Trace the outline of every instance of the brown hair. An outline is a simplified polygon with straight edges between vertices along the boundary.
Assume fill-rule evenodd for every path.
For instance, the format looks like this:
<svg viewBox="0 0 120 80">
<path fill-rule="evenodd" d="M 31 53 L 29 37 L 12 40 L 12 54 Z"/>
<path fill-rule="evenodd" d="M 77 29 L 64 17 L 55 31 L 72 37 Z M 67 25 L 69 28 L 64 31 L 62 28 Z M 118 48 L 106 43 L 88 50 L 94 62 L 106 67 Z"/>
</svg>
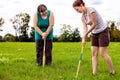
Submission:
<svg viewBox="0 0 120 80">
<path fill-rule="evenodd" d="M 73 7 L 80 6 L 81 6 L 81 3 L 84 7 L 85 3 L 82 1 L 84 0 L 75 0 L 73 4 Z"/>
<path fill-rule="evenodd" d="M 44 4 L 40 4 L 37 8 L 38 13 L 39 12 L 43 12 L 47 10 L 47 8 Z"/>
</svg>

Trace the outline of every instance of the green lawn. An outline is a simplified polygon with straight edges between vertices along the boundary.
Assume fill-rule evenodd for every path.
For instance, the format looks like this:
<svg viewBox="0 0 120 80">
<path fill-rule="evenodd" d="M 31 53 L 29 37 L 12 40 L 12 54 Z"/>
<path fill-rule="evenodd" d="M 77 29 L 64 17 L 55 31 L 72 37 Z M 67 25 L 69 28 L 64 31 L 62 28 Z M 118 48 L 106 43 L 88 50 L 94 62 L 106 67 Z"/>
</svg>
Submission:
<svg viewBox="0 0 120 80">
<path fill-rule="evenodd" d="M 4 43 L 0 43 L 0 80 L 75 80 L 75 76 L 78 63 L 79 59 L 79 55 L 81 50 L 81 43 L 62 43 L 64 42 L 58 43 L 53 43 L 53 63 L 51 66 L 39 67 L 36 64 L 36 58 L 35 47 L 35 43 L 26 43 L 20 42 L 22 43 L 16 42 L 2 42 Z M 110 43 L 109 50 L 109 54 L 111 57 L 116 71 L 116 75 L 112 76 L 109 73 L 109 71 L 107 65 L 101 56 L 99 54 L 99 63 L 98 72 L 96 76 L 93 76 L 92 73 L 91 56 L 90 43 L 88 42 L 84 50 L 83 57 L 83 59 L 81 63 L 80 72 L 77 80 L 120 80 L 120 42 Z"/>
</svg>

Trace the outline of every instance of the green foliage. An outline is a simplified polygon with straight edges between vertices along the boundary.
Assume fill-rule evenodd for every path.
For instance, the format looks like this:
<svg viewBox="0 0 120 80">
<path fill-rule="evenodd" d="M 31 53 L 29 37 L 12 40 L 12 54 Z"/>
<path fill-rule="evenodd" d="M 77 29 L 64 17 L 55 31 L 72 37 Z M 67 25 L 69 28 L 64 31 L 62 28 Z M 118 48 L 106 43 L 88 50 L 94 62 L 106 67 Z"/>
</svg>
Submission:
<svg viewBox="0 0 120 80">
<path fill-rule="evenodd" d="M 4 20 L 1 16 L 0 21 L 0 27 L 4 24 Z"/>
<path fill-rule="evenodd" d="M 63 24 L 61 30 L 61 34 L 58 40 L 58 41 L 63 42 L 79 42 L 81 40 L 80 33 L 78 29 L 79 28 L 74 28 L 76 29 L 72 30 L 70 25 Z"/>
<path fill-rule="evenodd" d="M 120 27 L 119 22 L 117 23 L 113 21 L 107 21 L 107 24 L 109 28 L 110 34 L 110 41 L 115 42 L 120 42 L 120 30 L 118 28 L 119 25 Z M 118 24 L 118 25 L 117 26 L 117 24 Z"/>
<path fill-rule="evenodd" d="M 71 42 L 77 42 L 81 41 L 80 32 L 77 27 L 76 29 L 75 27 L 75 30 L 73 31 L 71 35 L 72 38 Z"/>
<path fill-rule="evenodd" d="M 53 37 L 53 42 L 58 42 L 59 37 L 56 35 L 54 36 Z"/>
<path fill-rule="evenodd" d="M 76 80 L 75 78 L 77 67 L 79 59 L 80 52 L 81 48 L 80 43 L 76 42 L 72 43 L 66 42 L 68 43 L 62 42 L 56 43 L 53 43 L 53 50 L 52 52 L 53 62 L 51 66 L 45 66 L 44 69 L 41 65 L 39 68 L 36 64 L 36 56 L 35 43 L 25 43 L 13 42 L 15 43 L 9 42 L 2 42 L 4 43 L 0 43 L 0 80 Z M 120 56 L 119 51 L 120 43 L 116 42 L 113 43 L 112 42 L 108 48 L 108 50 L 109 54 L 113 62 L 115 70 L 116 70 L 116 74 L 113 76 L 109 74 L 109 70 L 107 65 L 101 56 L 99 55 L 98 61 L 99 61 L 98 71 L 97 75 L 93 76 L 92 73 L 92 62 L 91 64 L 92 59 L 91 56 L 90 43 L 87 43 L 87 44 L 84 49 L 82 63 L 81 61 L 80 71 L 78 75 L 78 79 L 77 80 L 119 80 L 120 78 L 119 76 L 120 74 L 119 70 L 120 66 Z"/>
<path fill-rule="evenodd" d="M 4 37 L 0 36 L 0 42 L 3 42 L 3 38 Z"/>
<path fill-rule="evenodd" d="M 29 24 L 28 26 L 30 19 L 30 18 L 29 14 L 25 13 L 18 13 L 20 14 L 16 14 L 13 19 L 10 19 L 10 20 L 13 24 L 14 30 L 15 28 L 15 33 L 16 37 L 21 38 L 18 40 L 23 41 L 28 41 L 28 36 Z M 24 39 L 23 40 L 23 38 L 24 38 Z"/>
<path fill-rule="evenodd" d="M 34 31 L 35 31 L 34 27 L 31 27 L 30 38 L 29 37 L 30 41 L 34 42 L 35 41 L 34 36 Z"/>
<path fill-rule="evenodd" d="M 3 18 L 1 16 L 0 21 L 0 28 L 2 27 L 2 26 L 5 22 Z M 0 31 L 2 31 L 2 30 L 1 28 Z"/>
<path fill-rule="evenodd" d="M 24 36 L 25 35 L 20 35 L 19 37 L 19 41 L 22 42 L 29 42 L 29 38 L 28 35 Z"/>
<path fill-rule="evenodd" d="M 67 42 L 71 40 L 71 31 L 72 33 L 71 26 L 69 25 L 64 24 L 61 26 L 63 26 L 61 30 L 61 34 L 59 40 L 60 41 Z"/>
<path fill-rule="evenodd" d="M 8 42 L 15 42 L 16 40 L 15 36 L 14 36 L 11 34 L 7 34 L 4 36 L 4 40 Z"/>
<path fill-rule="evenodd" d="M 34 41 L 34 28 L 32 27 L 31 26 L 30 37 L 28 36 L 29 34 L 28 32 L 30 27 L 29 24 L 30 18 L 29 14 L 25 13 L 18 13 L 20 14 L 16 14 L 13 18 L 14 19 L 10 19 L 11 23 L 12 21 L 13 27 L 15 30 L 15 39 L 16 37 L 15 41 L 21 41 L 23 42 Z M 53 41 L 56 42 L 77 42 L 81 41 L 81 37 L 79 33 L 80 33 L 78 29 L 79 28 L 72 29 L 70 25 L 62 24 L 61 32 L 59 33 L 61 33 L 60 36 L 54 36 Z M 109 27 L 110 33 L 110 41 L 115 42 L 120 42 L 120 34 L 119 36 L 120 32 L 120 22 L 111 21 L 107 21 L 107 26 Z M 5 22 L 3 18 L 0 18 L 0 29 L 1 27 Z M 90 37 L 88 37 L 87 41 L 90 41 Z M 0 38 L 1 39 L 0 42 L 5 40 L 2 38 Z M 13 40 L 14 42 L 14 39 L 9 40 L 11 41 Z M 3 31 L 1 28 L 0 31 Z"/>
</svg>

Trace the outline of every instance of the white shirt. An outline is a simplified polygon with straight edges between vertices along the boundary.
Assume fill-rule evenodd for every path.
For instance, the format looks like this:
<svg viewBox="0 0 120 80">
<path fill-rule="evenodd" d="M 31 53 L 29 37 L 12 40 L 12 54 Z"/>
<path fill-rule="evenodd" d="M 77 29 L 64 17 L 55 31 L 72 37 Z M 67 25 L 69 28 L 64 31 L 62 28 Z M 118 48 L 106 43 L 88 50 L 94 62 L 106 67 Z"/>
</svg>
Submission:
<svg viewBox="0 0 120 80">
<path fill-rule="evenodd" d="M 100 15 L 95 9 L 91 7 L 87 7 L 87 15 L 86 19 L 83 13 L 82 16 L 82 20 L 84 20 L 87 25 L 92 25 L 91 18 L 90 20 L 90 15 L 94 12 L 96 15 L 96 25 L 94 29 L 93 28 L 92 33 L 96 33 L 94 34 L 102 32 L 103 30 L 107 28 L 107 26 Z"/>
</svg>

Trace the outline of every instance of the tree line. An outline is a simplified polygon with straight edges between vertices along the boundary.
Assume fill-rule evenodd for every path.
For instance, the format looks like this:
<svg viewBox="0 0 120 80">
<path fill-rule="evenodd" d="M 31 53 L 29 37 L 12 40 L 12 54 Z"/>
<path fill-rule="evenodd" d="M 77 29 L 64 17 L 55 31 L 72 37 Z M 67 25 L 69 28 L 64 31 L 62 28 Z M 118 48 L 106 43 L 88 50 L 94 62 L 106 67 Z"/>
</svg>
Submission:
<svg viewBox="0 0 120 80">
<path fill-rule="evenodd" d="M 34 30 L 33 26 L 29 26 L 30 19 L 30 15 L 26 13 L 18 13 L 20 14 L 16 14 L 12 19 L 11 17 L 10 21 L 12 24 L 13 29 L 14 27 L 15 33 L 14 35 L 13 35 L 9 33 L 8 32 L 5 36 L 1 36 L 0 34 L 0 42 L 8 41 L 13 42 L 32 42 L 36 41 L 34 39 Z M 54 34 L 53 41 L 56 42 L 77 42 L 81 41 L 81 37 L 80 32 L 78 28 L 72 29 L 71 25 L 65 24 L 60 25 L 62 26 L 60 30 L 60 34 L 59 36 L 55 36 Z M 107 21 L 107 25 L 109 29 L 110 33 L 110 41 L 115 42 L 115 41 L 120 42 L 120 22 L 110 21 L 111 20 Z M 5 21 L 1 16 L 0 19 L 0 32 L 5 30 L 2 30 L 2 27 L 5 22 Z M 90 41 L 90 35 L 88 38 L 88 41 Z"/>
</svg>

